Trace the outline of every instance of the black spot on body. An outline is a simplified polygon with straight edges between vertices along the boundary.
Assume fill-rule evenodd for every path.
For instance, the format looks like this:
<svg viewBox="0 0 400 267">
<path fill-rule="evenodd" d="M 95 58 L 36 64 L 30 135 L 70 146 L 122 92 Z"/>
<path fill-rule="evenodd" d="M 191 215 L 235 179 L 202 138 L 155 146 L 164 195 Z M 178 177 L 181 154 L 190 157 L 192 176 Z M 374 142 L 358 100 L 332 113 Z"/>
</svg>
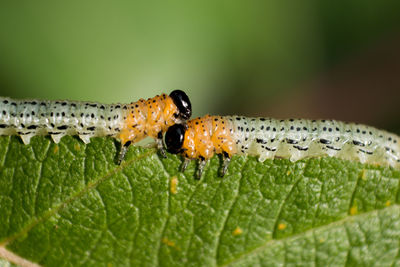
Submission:
<svg viewBox="0 0 400 267">
<path fill-rule="evenodd" d="M 359 146 L 365 146 L 365 144 L 359 141 L 355 140 L 353 140 L 353 144 Z"/>
<path fill-rule="evenodd" d="M 267 144 L 268 142 L 262 139 L 258 138 L 257 137 L 256 142 L 262 144 Z"/>
<path fill-rule="evenodd" d="M 372 155 L 373 153 L 374 152 L 363 150 L 364 149 L 359 149 L 359 151 L 369 155 Z"/>
<path fill-rule="evenodd" d="M 298 141 L 291 139 L 287 138 L 286 141 L 288 144 L 298 144 Z"/>
<path fill-rule="evenodd" d="M 301 151 L 307 151 L 308 149 L 308 147 L 302 147 L 295 145 L 293 147 Z"/>
<path fill-rule="evenodd" d="M 326 139 L 320 139 L 320 143 L 325 144 L 331 144 L 331 141 L 330 141 Z"/>
</svg>

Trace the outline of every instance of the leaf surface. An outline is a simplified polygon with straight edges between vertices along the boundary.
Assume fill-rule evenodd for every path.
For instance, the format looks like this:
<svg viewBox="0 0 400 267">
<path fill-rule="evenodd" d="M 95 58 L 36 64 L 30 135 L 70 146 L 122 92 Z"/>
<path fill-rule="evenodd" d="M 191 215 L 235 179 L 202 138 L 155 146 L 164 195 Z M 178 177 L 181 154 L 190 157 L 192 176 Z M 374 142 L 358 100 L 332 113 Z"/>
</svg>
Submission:
<svg viewBox="0 0 400 267">
<path fill-rule="evenodd" d="M 280 266 L 285 265 L 326 266 L 365 265 L 394 266 L 400 264 L 399 244 L 400 240 L 399 170 L 330 158 L 318 158 L 302 160 L 294 163 L 284 159 L 267 160 L 261 164 L 255 157 L 234 157 L 224 178 L 217 176 L 221 163 L 216 156 L 208 163 L 201 181 L 194 179 L 197 164 L 193 161 L 184 173 L 179 172 L 182 158 L 172 155 L 162 159 L 153 148 L 132 147 L 120 167 L 115 164 L 119 145 L 111 138 L 93 138 L 91 144 L 85 145 L 75 137 L 64 137 L 58 145 L 46 137 L 34 137 L 29 145 L 23 145 L 19 138 L 2 136 L 0 140 L 0 244 L 8 250 L 27 260 L 45 266 L 126 266 L 130 265 L 153 266 Z"/>
</svg>

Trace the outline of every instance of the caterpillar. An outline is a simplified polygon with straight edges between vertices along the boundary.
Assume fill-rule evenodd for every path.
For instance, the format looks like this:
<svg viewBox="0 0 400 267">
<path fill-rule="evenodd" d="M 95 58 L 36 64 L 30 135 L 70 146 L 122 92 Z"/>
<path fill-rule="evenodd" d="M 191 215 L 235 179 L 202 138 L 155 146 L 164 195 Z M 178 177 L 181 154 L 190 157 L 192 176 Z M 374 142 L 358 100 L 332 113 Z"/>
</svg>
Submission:
<svg viewBox="0 0 400 267">
<path fill-rule="evenodd" d="M 368 126 L 352 123 L 348 123 L 332 120 L 315 120 L 293 119 L 280 120 L 268 118 L 250 118 L 239 116 L 208 116 L 193 119 L 183 124 L 176 124 L 170 127 L 166 132 L 164 141 L 167 151 L 174 154 L 182 154 L 185 159 L 183 166 L 183 171 L 191 159 L 200 159 L 198 174 L 200 179 L 206 161 L 215 154 L 222 154 L 224 159 L 223 167 L 220 174 L 225 175 L 231 156 L 236 154 L 257 156 L 262 163 L 265 159 L 280 158 L 287 158 L 294 161 L 309 157 L 328 156 L 349 160 L 356 160 L 363 163 L 383 165 L 400 168 L 400 137 L 394 134 Z"/>
<path fill-rule="evenodd" d="M 142 99 L 128 104 L 104 104 L 91 102 L 63 101 L 18 100 L 0 96 L 0 135 L 19 135 L 24 144 L 29 144 L 32 137 L 36 135 L 50 135 L 54 142 L 58 143 L 64 135 L 78 135 L 84 143 L 89 143 L 91 137 L 110 136 L 121 140 L 121 147 L 118 162 L 122 161 L 129 145 L 139 141 L 148 136 L 155 138 L 158 146 L 163 154 L 162 135 L 168 127 L 176 123 L 181 123 L 191 117 L 191 104 L 187 95 L 182 90 L 174 90 L 168 95 L 162 94 L 146 100 Z"/>
</svg>

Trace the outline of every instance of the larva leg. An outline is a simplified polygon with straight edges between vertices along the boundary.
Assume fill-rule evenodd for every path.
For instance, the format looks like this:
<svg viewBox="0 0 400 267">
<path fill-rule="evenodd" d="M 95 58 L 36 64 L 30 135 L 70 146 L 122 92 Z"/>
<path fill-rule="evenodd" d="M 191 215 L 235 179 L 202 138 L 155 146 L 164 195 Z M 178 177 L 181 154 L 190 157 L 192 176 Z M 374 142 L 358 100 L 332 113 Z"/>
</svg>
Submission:
<svg viewBox="0 0 400 267">
<path fill-rule="evenodd" d="M 27 135 L 22 135 L 20 136 L 24 144 L 28 144 L 30 143 L 30 139 L 34 136 L 29 134 Z"/>
<path fill-rule="evenodd" d="M 185 158 L 183 163 L 181 167 L 181 172 L 184 172 L 191 161 L 191 159 L 187 158 Z"/>
<path fill-rule="evenodd" d="M 221 169 L 220 170 L 220 174 L 219 172 L 220 177 L 223 177 L 226 173 L 231 159 L 227 153 L 225 152 L 224 151 L 222 155 L 223 159 L 223 164 Z"/>
<path fill-rule="evenodd" d="M 201 158 L 199 161 L 198 167 L 198 171 L 197 174 L 196 179 L 200 180 L 201 177 L 203 173 L 205 166 L 207 162 L 204 158 Z"/>
<path fill-rule="evenodd" d="M 164 158 L 168 157 L 166 155 L 166 150 L 164 148 L 162 139 L 163 137 L 161 130 L 160 132 L 158 132 L 156 140 L 157 147 L 160 152 L 161 156 Z"/>
<path fill-rule="evenodd" d="M 123 144 L 121 144 L 121 147 L 118 159 L 118 165 L 120 165 L 122 161 L 123 161 L 129 146 L 132 143 L 129 141 Z"/>
</svg>

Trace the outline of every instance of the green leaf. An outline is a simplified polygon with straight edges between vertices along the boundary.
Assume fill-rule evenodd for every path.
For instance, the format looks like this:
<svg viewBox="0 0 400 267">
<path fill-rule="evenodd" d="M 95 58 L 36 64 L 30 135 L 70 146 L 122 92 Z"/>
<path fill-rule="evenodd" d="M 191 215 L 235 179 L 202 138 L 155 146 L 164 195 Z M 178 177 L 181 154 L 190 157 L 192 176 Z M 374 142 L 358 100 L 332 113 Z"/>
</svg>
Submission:
<svg viewBox="0 0 400 267">
<path fill-rule="evenodd" d="M 126 265 L 163 266 L 189 265 L 194 266 L 264 266 L 287 265 L 321 266 L 370 265 L 388 266 L 400 264 L 400 226 L 399 185 L 400 171 L 390 168 L 368 165 L 331 158 L 318 158 L 302 160 L 294 163 L 284 159 L 268 160 L 261 164 L 255 157 L 234 157 L 224 178 L 217 177 L 221 162 L 217 156 L 208 163 L 201 181 L 194 179 L 197 164 L 193 161 L 184 173 L 178 172 L 182 161 L 179 156 L 169 155 L 164 159 L 152 148 L 132 147 L 120 167 L 115 164 L 119 144 L 111 138 L 93 138 L 91 144 L 85 145 L 76 137 L 64 137 L 59 144 L 53 143 L 49 137 L 34 137 L 29 145 L 24 145 L 18 137 L 2 136 L 0 140 L 0 246 L 26 260 L 46 266 L 122 266 Z"/>
</svg>

